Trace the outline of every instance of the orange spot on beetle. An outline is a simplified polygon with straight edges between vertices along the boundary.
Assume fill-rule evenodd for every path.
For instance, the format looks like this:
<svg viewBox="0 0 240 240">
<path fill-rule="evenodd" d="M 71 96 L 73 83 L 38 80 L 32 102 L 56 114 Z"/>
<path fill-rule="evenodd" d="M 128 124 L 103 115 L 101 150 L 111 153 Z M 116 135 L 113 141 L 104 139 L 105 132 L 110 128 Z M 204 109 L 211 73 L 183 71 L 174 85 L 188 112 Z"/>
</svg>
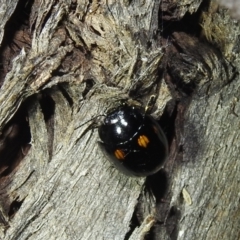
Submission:
<svg viewBox="0 0 240 240">
<path fill-rule="evenodd" d="M 140 135 L 138 139 L 138 145 L 142 147 L 146 148 L 150 141 L 149 140 L 147 137 L 148 136 L 142 135 Z"/>
<path fill-rule="evenodd" d="M 124 160 L 125 156 L 124 152 L 120 149 L 116 149 L 114 153 L 115 157 L 119 160 Z"/>
</svg>

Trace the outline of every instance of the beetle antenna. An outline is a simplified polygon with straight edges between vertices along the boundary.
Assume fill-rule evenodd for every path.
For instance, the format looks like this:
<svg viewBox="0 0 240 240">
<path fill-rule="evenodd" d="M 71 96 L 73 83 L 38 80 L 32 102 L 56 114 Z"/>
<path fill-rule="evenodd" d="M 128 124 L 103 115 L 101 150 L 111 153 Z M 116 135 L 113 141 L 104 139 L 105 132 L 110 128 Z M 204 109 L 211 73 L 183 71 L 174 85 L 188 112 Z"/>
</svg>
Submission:
<svg viewBox="0 0 240 240">
<path fill-rule="evenodd" d="M 89 122 L 93 121 L 93 120 L 98 118 L 101 117 L 106 117 L 106 114 L 103 114 L 93 117 L 85 122 L 79 126 L 77 127 L 80 128 L 81 127 Z"/>
<path fill-rule="evenodd" d="M 155 103 L 156 99 L 156 95 L 151 95 L 145 108 L 145 114 L 147 114 L 151 112 Z"/>
</svg>

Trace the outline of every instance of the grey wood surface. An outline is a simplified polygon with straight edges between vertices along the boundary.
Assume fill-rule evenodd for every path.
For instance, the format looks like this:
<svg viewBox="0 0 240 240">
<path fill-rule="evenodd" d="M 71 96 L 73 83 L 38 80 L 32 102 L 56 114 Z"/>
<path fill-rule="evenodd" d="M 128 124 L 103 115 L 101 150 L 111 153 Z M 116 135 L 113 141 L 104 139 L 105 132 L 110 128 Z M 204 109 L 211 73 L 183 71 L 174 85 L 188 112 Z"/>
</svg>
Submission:
<svg viewBox="0 0 240 240">
<path fill-rule="evenodd" d="M 239 207 L 239 116 L 240 112 L 239 99 L 239 23 L 230 17 L 230 13 L 213 2 L 201 9 L 201 1 L 186 1 L 164 2 L 150 0 L 142 1 L 68 1 L 53 2 L 35 1 L 32 6 L 28 18 L 29 42 L 12 58 L 9 70 L 4 77 L 0 92 L 0 127 L 2 135 L 0 143 L 2 148 L 11 150 L 12 145 L 5 146 L 6 140 L 11 137 L 11 128 L 7 125 L 23 104 L 27 103 L 27 121 L 30 127 L 31 139 L 28 150 L 21 149 L 24 156 L 9 174 L 0 178 L 0 239 L 117 239 L 190 239 L 239 239 L 240 212 Z M 166 194 L 160 202 L 145 189 L 146 178 L 131 178 L 122 174 L 112 167 L 98 148 L 98 133 L 95 127 L 100 120 L 87 121 L 106 112 L 117 100 L 126 98 L 139 85 L 140 91 L 148 93 L 141 99 L 144 104 L 149 97 L 149 91 L 158 95 L 153 114 L 156 118 L 160 118 L 167 104 L 172 101 L 177 102 L 174 135 L 170 144 L 170 155 L 165 167 L 168 185 Z M 197 36 L 175 30 L 163 41 L 158 31 L 162 31 L 166 26 L 158 21 L 169 8 L 171 12 L 164 21 L 179 21 L 187 14 L 195 14 L 200 11 L 199 23 L 202 32 Z M 176 79 L 187 85 L 195 85 L 190 97 L 179 90 Z M 17 4 L 7 1 L 1 7 L 10 19 Z M 41 102 L 47 95 L 53 104 L 48 104 L 52 115 L 47 119 Z M 0 18 L 2 23 L 1 36 L 7 31 L 6 15 L 2 14 Z M 10 216 L 11 202 L 22 202 L 20 207 Z M 133 214 L 138 216 L 139 226 L 133 226 Z M 93 80 L 94 86 L 88 86 Z"/>
</svg>

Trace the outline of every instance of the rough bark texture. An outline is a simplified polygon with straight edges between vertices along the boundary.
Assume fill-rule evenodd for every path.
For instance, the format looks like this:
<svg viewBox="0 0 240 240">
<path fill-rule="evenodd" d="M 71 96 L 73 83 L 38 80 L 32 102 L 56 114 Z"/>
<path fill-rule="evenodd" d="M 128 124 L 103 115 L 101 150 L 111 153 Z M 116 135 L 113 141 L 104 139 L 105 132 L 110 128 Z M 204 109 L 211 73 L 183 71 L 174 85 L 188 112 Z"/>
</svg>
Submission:
<svg viewBox="0 0 240 240">
<path fill-rule="evenodd" d="M 240 239 L 239 178 L 239 117 L 240 113 L 239 98 L 239 70 L 240 66 L 239 23 L 230 17 L 229 12 L 211 1 L 122 1 L 65 1 L 35 1 L 26 3 L 22 1 L 6 1 L 1 3 L 1 61 L 2 62 L 0 100 L 0 239 L 148 239 Z M 145 104 L 152 93 L 157 96 L 153 114 L 160 122 L 168 138 L 170 149 L 169 158 L 164 167 L 158 174 L 146 178 L 130 178 L 115 170 L 97 147 L 98 134 L 95 128 L 101 118 L 93 118 L 104 113 L 122 99 L 131 99 Z"/>
<path fill-rule="evenodd" d="M 227 1 L 219 0 L 218 2 L 223 6 L 228 8 L 229 10 L 230 8 L 230 12 L 233 17 L 239 20 L 240 18 L 240 1 L 238 0 L 231 0 Z"/>
</svg>

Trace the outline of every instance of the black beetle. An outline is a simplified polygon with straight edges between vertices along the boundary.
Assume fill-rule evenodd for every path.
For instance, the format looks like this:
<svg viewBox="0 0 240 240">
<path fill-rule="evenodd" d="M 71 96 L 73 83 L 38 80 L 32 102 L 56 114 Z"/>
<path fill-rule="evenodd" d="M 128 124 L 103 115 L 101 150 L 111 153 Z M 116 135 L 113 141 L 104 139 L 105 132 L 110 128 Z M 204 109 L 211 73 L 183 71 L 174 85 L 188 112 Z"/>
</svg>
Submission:
<svg viewBox="0 0 240 240">
<path fill-rule="evenodd" d="M 104 119 L 102 124 L 98 127 L 99 136 L 101 140 L 99 144 L 102 150 L 108 158 L 119 170 L 128 175 L 135 176 L 146 176 L 151 175 L 159 171 L 162 167 L 168 155 L 168 145 L 167 140 L 160 126 L 154 118 L 147 113 L 147 110 L 143 111 L 140 107 L 123 104 L 108 112 Z"/>
</svg>

